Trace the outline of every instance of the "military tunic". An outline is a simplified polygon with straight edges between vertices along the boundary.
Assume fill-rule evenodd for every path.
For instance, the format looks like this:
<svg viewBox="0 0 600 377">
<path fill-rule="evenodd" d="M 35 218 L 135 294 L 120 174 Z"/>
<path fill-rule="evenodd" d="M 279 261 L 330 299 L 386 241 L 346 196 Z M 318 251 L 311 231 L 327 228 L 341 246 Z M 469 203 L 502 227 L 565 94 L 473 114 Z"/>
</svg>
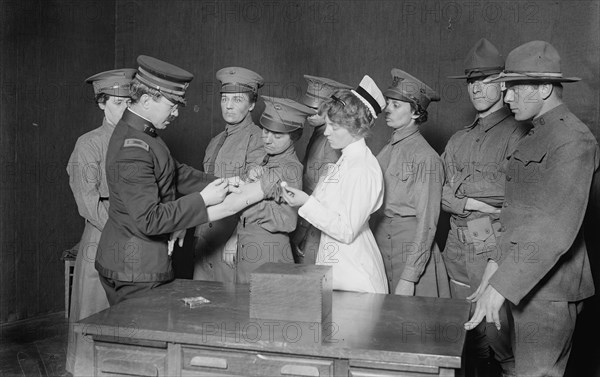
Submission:
<svg viewBox="0 0 600 377">
<path fill-rule="evenodd" d="M 444 173 L 441 159 L 420 133 L 416 124 L 395 130 L 389 143 L 382 149 L 377 158 L 384 175 L 385 192 L 383 205 L 374 218 L 372 228 L 383 257 L 390 290 L 392 294 L 401 279 L 415 283 L 415 296 L 450 297 L 447 274 L 438 248 L 434 241 L 440 210 L 441 193 L 444 180 Z"/>
<path fill-rule="evenodd" d="M 501 221 L 505 230 L 500 239 L 499 255 L 494 256 L 500 265 L 490 280 L 490 285 L 509 301 L 515 330 L 535 331 L 535 340 L 525 339 L 515 342 L 514 348 L 517 374 L 543 376 L 563 374 L 568 360 L 577 316 L 583 300 L 594 294 L 594 285 L 582 225 L 588 201 L 592 178 L 599 165 L 600 153 L 596 139 L 585 125 L 563 104 L 532 120 L 534 127 L 518 146 L 503 168 L 506 178 L 505 199 L 501 214 Z"/>
<path fill-rule="evenodd" d="M 265 172 L 261 180 L 268 183 L 262 187 L 269 186 L 273 189 L 266 193 L 265 199 L 245 209 L 240 215 L 237 227 L 238 242 L 237 247 L 236 283 L 249 283 L 251 272 L 263 264 L 269 262 L 294 263 L 288 234 L 296 228 L 297 218 L 297 213 L 295 209 L 289 206 L 281 196 L 281 190 L 279 184 L 283 181 L 287 182 L 288 186 L 298 189 L 302 189 L 302 165 L 297 158 L 293 144 L 287 149 L 278 155 L 270 155 L 267 162 L 263 165 L 264 156 L 254 162 L 263 166 Z"/>
<path fill-rule="evenodd" d="M 109 304 L 94 265 L 97 250 L 97 246 L 100 236 L 108 217 L 109 193 L 105 171 L 105 159 L 109 141 L 115 126 L 111 124 L 104 118 L 101 126 L 79 137 L 68 162 L 67 171 L 69 175 L 69 183 L 77 205 L 79 213 L 85 220 L 85 228 L 80 240 L 74 273 L 70 304 L 69 322 L 73 323 L 107 308 Z M 83 354 L 91 355 L 93 351 L 89 342 L 70 325 L 67 354 L 67 370 L 76 375 L 80 375 L 83 367 L 76 363 L 87 359 Z"/>
<path fill-rule="evenodd" d="M 464 286 L 465 291 L 460 298 L 464 298 L 478 287 L 488 259 L 486 254 L 476 254 L 472 241 L 468 239 L 467 221 L 488 215 L 492 223 L 499 223 L 499 214 L 485 214 L 475 211 L 466 211 L 464 207 L 469 197 L 499 208 L 504 200 L 504 173 L 499 169 L 531 127 L 527 124 L 516 121 L 507 107 L 501 109 L 483 118 L 478 118 L 470 125 L 454 134 L 449 141 L 442 156 L 446 173 L 446 181 L 443 187 L 442 200 L 442 208 L 451 214 L 450 229 L 443 256 L 451 279 L 455 285 Z M 496 231 L 500 232 L 500 227 L 496 225 Z"/>
<path fill-rule="evenodd" d="M 341 155 L 341 151 L 332 149 L 324 134 L 325 126 L 323 125 L 314 128 L 312 135 L 307 146 L 304 162 L 303 185 L 303 191 L 310 195 L 312 194 L 322 176 L 327 173 L 327 166 L 336 162 Z M 298 220 L 298 225 L 292 236 L 292 242 L 301 249 L 300 262 L 308 264 L 315 264 L 320 238 L 320 231 L 300 216 Z"/>
<path fill-rule="evenodd" d="M 117 125 L 110 141 L 107 154 L 106 167 L 110 197 L 109 217 L 101 237 L 95 265 L 100 274 L 109 279 L 128 282 L 164 282 L 173 279 L 174 275 L 167 249 L 167 242 L 172 232 L 201 224 L 207 221 L 208 217 L 204 201 L 199 192 L 211 182 L 215 177 L 179 163 L 171 155 L 169 149 L 162 139 L 157 136 L 151 123 L 128 109 Z M 175 197 L 177 193 L 183 194 L 180 198 Z"/>
<path fill-rule="evenodd" d="M 215 176 L 228 178 L 241 175 L 251 163 L 262 157 L 264 153 L 261 128 L 253 123 L 249 113 L 242 123 L 235 125 L 227 125 L 225 130 L 212 139 L 206 149 L 204 160 L 204 172 L 214 171 Z M 198 226 L 195 231 L 196 243 L 196 250 L 194 276 L 194 280 L 208 280 L 228 282 L 233 282 L 235 278 L 233 270 L 223 263 L 222 254 L 224 246 L 236 227 L 238 216 L 232 216 L 227 218 Z"/>
<path fill-rule="evenodd" d="M 451 137 L 442 156 L 447 175 L 442 194 L 442 208 L 451 214 L 450 228 L 443 255 L 451 282 L 452 298 L 464 299 L 478 288 L 489 258 L 488 254 L 477 251 L 467 226 L 468 221 L 488 216 L 496 234 L 501 235 L 501 224 L 498 214 L 486 214 L 475 211 L 466 211 L 464 207 L 469 197 L 499 208 L 504 200 L 504 174 L 500 168 L 530 128 L 528 124 L 516 121 L 506 106 L 483 118 L 477 117 L 473 123 L 458 132 Z M 471 354 L 486 363 L 490 355 L 490 349 L 494 350 L 494 357 L 500 364 L 506 374 L 514 373 L 514 359 L 511 343 L 510 327 L 506 307 L 500 309 L 501 332 L 497 332 L 493 324 L 483 323 L 469 334 L 468 347 L 472 347 Z M 476 307 L 472 305 L 471 311 Z"/>
</svg>

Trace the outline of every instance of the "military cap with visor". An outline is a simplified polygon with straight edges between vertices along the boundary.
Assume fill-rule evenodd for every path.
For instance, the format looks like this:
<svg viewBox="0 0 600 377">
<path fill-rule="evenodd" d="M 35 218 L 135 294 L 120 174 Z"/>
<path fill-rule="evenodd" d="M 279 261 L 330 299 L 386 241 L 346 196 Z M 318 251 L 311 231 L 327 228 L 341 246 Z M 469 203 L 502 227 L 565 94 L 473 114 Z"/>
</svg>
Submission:
<svg viewBox="0 0 600 377">
<path fill-rule="evenodd" d="M 98 73 L 87 78 L 85 82 L 92 84 L 95 96 L 102 93 L 112 96 L 119 97 L 129 97 L 130 95 L 129 90 L 131 82 L 136 72 L 137 69 L 125 68 L 123 69 L 116 69 Z"/>
<path fill-rule="evenodd" d="M 140 55 L 137 59 L 139 67 L 135 79 L 149 87 L 158 91 L 166 98 L 172 102 L 185 107 L 185 92 L 194 77 L 193 74 L 181 68 L 150 56 Z"/>
<path fill-rule="evenodd" d="M 418 105 L 426 110 L 431 101 L 439 101 L 440 97 L 437 92 L 421 81 L 408 73 L 394 67 L 391 72 L 393 79 L 391 86 L 385 90 L 384 95 L 389 98 L 406 102 L 410 102 Z"/>
<path fill-rule="evenodd" d="M 307 90 L 301 98 L 300 102 L 309 107 L 316 109 L 326 100 L 330 98 L 334 91 L 341 89 L 352 89 L 352 87 L 328 78 L 308 75 L 304 75 L 308 85 Z"/>
<path fill-rule="evenodd" d="M 257 93 L 259 88 L 263 86 L 265 80 L 259 74 L 251 70 L 241 67 L 225 67 L 216 72 L 216 77 L 221 83 L 220 93 Z"/>
<path fill-rule="evenodd" d="M 266 107 L 259 121 L 263 128 L 272 132 L 281 133 L 290 133 L 302 129 L 307 117 L 316 114 L 316 110 L 290 99 L 262 96 L 265 102 Z"/>
</svg>

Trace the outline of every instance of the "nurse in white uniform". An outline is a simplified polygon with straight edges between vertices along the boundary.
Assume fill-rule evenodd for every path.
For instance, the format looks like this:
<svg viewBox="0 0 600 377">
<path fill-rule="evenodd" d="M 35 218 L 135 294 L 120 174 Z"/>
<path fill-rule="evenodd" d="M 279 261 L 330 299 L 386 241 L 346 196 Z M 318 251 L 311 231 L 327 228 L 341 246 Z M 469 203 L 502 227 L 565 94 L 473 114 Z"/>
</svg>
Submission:
<svg viewBox="0 0 600 377">
<path fill-rule="evenodd" d="M 377 293 L 388 293 L 388 286 L 382 257 L 369 226 L 369 217 L 382 205 L 384 189 L 382 172 L 377 160 L 365 143 L 365 139 L 377 116 L 385 106 L 385 100 L 381 91 L 369 76 L 365 76 L 356 90 L 340 89 L 319 107 L 319 114 L 325 117 L 326 124 L 325 135 L 332 148 L 341 150 L 342 154 L 340 158 L 321 179 L 310 197 L 302 191 L 286 186 L 283 196 L 290 205 L 300 207 L 298 214 L 322 231 L 316 264 L 333 266 L 333 289 L 351 291 Z"/>
</svg>

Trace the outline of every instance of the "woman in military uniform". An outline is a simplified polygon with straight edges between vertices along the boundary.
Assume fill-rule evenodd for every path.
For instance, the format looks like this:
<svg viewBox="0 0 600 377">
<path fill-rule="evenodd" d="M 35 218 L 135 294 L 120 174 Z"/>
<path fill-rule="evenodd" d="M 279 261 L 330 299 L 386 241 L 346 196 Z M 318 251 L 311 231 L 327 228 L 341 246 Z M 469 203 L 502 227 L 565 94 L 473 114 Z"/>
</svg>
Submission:
<svg viewBox="0 0 600 377">
<path fill-rule="evenodd" d="M 86 79 L 86 82 L 92 84 L 97 105 L 103 111 L 104 117 L 101 126 L 79 137 L 68 162 L 69 183 L 80 214 L 85 220 L 85 227 L 79 245 L 73 280 L 69 321 L 73 323 L 109 307 L 107 299 L 94 266 L 98 241 L 108 217 L 109 196 L 105 170 L 105 162 L 106 152 L 110 138 L 129 101 L 129 86 L 136 69 L 117 69 L 96 74 Z M 79 369 L 76 365 L 76 354 L 84 352 L 88 347 L 88 354 L 92 352 L 91 343 L 87 341 L 70 326 L 68 342 L 66 370 L 76 376 Z"/>
<path fill-rule="evenodd" d="M 285 181 L 292 187 L 302 189 L 302 165 L 297 158 L 294 143 L 302 136 L 302 128 L 307 116 L 315 111 L 292 100 L 263 96 L 266 108 L 260 119 L 264 149 L 263 155 L 248 172 L 247 180 L 257 180 L 260 184 L 265 199 L 245 209 L 240 215 L 236 231 L 237 243 L 236 248 L 226 248 L 224 252 L 224 261 L 236 269 L 236 283 L 248 283 L 252 271 L 267 262 L 294 262 L 288 234 L 296 228 L 297 212 L 287 204 L 281 196 L 281 182 Z"/>
<path fill-rule="evenodd" d="M 427 121 L 427 107 L 431 101 L 439 101 L 440 97 L 433 89 L 409 74 L 398 69 L 392 69 L 393 83 L 384 93 L 387 101 L 385 112 L 387 125 L 394 129 L 389 143 L 382 149 L 377 158 L 384 175 L 385 193 L 383 204 L 372 222 L 375 238 L 383 256 L 390 291 L 396 294 L 438 297 L 450 297 L 448 280 L 439 249 L 434 241 L 440 209 L 442 187 L 444 175 L 441 159 L 419 132 L 419 125 Z"/>
</svg>

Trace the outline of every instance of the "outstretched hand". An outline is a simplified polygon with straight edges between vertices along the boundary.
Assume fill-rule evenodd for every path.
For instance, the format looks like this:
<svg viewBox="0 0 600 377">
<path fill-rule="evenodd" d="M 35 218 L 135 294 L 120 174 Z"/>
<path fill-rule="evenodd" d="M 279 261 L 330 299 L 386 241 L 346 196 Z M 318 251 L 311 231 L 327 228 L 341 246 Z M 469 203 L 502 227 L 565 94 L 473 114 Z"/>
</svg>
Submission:
<svg viewBox="0 0 600 377">
<path fill-rule="evenodd" d="M 282 192 L 282 196 L 289 205 L 293 207 L 297 207 L 301 206 L 306 203 L 309 197 L 310 196 L 301 190 L 288 186 L 286 182 L 281 182 Z"/>
<path fill-rule="evenodd" d="M 229 190 L 228 188 L 229 184 L 228 180 L 220 178 L 212 182 L 207 185 L 200 193 L 200 194 L 204 200 L 206 206 L 214 205 L 218 204 L 222 202 L 226 196 Z"/>
</svg>

